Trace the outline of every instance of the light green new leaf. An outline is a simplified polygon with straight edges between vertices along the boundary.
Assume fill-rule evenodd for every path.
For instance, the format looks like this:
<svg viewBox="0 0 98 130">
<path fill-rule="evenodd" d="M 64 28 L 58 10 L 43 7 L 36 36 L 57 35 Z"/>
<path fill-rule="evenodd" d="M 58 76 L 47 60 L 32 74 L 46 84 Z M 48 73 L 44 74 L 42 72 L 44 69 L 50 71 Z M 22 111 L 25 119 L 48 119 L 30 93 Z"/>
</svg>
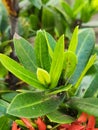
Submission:
<svg viewBox="0 0 98 130">
<path fill-rule="evenodd" d="M 44 85 L 43 87 L 38 81 L 35 74 L 26 69 L 18 63 L 7 56 L 3 54 L 0 54 L 0 61 L 4 66 L 6 69 L 7 69 L 17 77 L 19 78 L 30 85 L 31 85 L 36 88 L 43 89 L 44 89 Z"/>
<path fill-rule="evenodd" d="M 31 44 L 23 38 L 19 36 L 17 35 L 19 34 L 15 34 L 14 36 L 14 40 L 13 38 L 14 42 L 15 50 L 20 62 L 22 63 L 25 68 L 31 71 L 36 72 L 37 67 L 36 62 L 36 60 L 33 48 Z"/>
<path fill-rule="evenodd" d="M 41 84 L 45 85 L 49 85 L 50 83 L 50 76 L 48 72 L 43 69 L 39 68 L 37 70 L 37 77 Z"/>
<path fill-rule="evenodd" d="M 72 109 L 73 108 L 77 109 L 83 112 L 87 112 L 87 113 L 95 116 L 98 117 L 98 98 L 73 98 L 69 100 L 68 105 L 70 105 Z"/>
<path fill-rule="evenodd" d="M 65 78 L 69 78 L 73 73 L 75 70 L 77 63 L 77 58 L 75 54 L 76 53 L 74 53 L 70 51 L 66 51 L 64 54 L 64 62 L 63 69 L 64 67 L 63 73 L 64 71 L 64 76 Z"/>
<path fill-rule="evenodd" d="M 78 25 L 74 30 L 71 40 L 69 46 L 68 51 L 71 51 L 75 53 L 76 51 L 77 46 L 78 42 Z"/>
<path fill-rule="evenodd" d="M 51 82 L 50 88 L 52 88 L 56 87 L 57 84 L 59 79 L 62 72 L 63 67 L 64 55 L 64 35 L 62 35 L 59 39 L 56 45 L 54 52 L 51 66 L 50 70 L 50 74 Z"/>
<path fill-rule="evenodd" d="M 52 59 L 53 57 L 53 53 L 56 43 L 55 39 L 47 32 L 44 31 L 44 34 L 47 42 L 49 53 L 51 57 Z"/>
<path fill-rule="evenodd" d="M 47 42 L 43 31 L 42 32 L 41 30 L 37 32 L 37 36 L 36 37 L 34 46 L 35 48 L 36 58 L 38 66 L 38 67 L 42 68 L 47 71 L 49 72 L 50 68 L 50 56 L 49 55 Z"/>
<path fill-rule="evenodd" d="M 62 124 L 66 123 L 64 124 L 69 123 L 70 123 L 74 121 L 74 119 L 70 116 L 67 115 L 63 113 L 58 110 L 55 111 L 51 113 L 47 114 L 47 116 L 51 122 L 53 122 Z"/>
<path fill-rule="evenodd" d="M 8 108 L 7 113 L 14 116 L 20 117 L 33 118 L 42 116 L 54 111 L 55 111 L 62 101 L 63 101 L 64 97 L 63 95 L 63 97 L 57 96 L 45 96 L 44 93 L 39 93 L 41 92 L 36 93 L 28 92 L 27 93 L 23 93 L 16 96 L 11 103 Z"/>
<path fill-rule="evenodd" d="M 78 80 L 74 87 L 75 89 L 76 90 L 79 86 L 83 78 L 86 73 L 94 63 L 96 59 L 96 55 L 95 55 L 91 56 L 91 57 L 88 62 L 85 68 L 81 74 L 81 75 Z"/>
</svg>

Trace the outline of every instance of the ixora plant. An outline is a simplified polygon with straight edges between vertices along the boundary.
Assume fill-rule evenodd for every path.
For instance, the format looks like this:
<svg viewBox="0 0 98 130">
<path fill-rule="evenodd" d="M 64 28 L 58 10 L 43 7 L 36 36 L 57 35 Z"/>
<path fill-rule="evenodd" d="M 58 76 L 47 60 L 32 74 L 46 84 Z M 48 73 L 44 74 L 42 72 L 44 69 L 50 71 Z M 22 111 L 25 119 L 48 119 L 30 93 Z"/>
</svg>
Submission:
<svg viewBox="0 0 98 130">
<path fill-rule="evenodd" d="M 98 75 L 97 73 L 98 69 L 97 68 L 98 64 L 96 60 L 96 55 L 92 55 L 93 50 L 95 41 L 94 33 L 92 29 L 83 29 L 78 31 L 78 27 L 76 27 L 73 33 L 68 49 L 63 48 L 65 44 L 64 41 L 64 34 L 59 38 L 57 42 L 55 40 L 50 34 L 44 31 L 39 30 L 35 39 L 34 47 L 27 41 L 23 38 L 16 34 L 14 36 L 13 40 L 16 53 L 20 63 L 17 62 L 7 56 L 3 54 L 0 54 L 0 61 L 5 68 L 7 69 L 17 77 L 26 83 L 27 89 L 21 89 L 16 91 L 1 91 L 0 95 L 0 123 L 4 124 L 0 128 L 1 129 L 6 130 L 10 129 L 12 124 L 12 130 L 21 130 L 19 129 L 27 130 L 25 129 L 33 130 L 37 129 L 40 130 L 44 130 L 48 129 L 53 130 L 60 130 L 64 129 L 73 130 L 85 130 L 83 129 L 89 130 L 89 129 L 93 130 L 97 130 L 98 128 L 94 128 L 95 126 L 95 120 L 98 116 L 98 109 L 97 86 L 97 79 Z M 80 114 L 80 116 L 76 121 L 76 119 Z"/>
</svg>

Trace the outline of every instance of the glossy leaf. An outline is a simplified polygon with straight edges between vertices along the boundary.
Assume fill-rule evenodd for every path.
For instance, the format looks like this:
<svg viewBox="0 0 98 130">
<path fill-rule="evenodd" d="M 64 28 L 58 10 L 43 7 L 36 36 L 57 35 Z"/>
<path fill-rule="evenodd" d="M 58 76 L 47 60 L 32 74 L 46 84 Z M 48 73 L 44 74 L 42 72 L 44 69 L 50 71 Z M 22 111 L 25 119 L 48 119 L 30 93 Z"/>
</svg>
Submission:
<svg viewBox="0 0 98 130">
<path fill-rule="evenodd" d="M 26 92 L 28 93 L 23 93 L 18 95 L 14 98 L 12 102 L 9 106 L 7 112 L 8 114 L 19 117 L 33 118 L 45 115 L 55 110 L 59 106 L 62 101 L 63 101 L 64 97 L 54 96 L 45 96 L 44 93 L 38 93 Z"/>
<path fill-rule="evenodd" d="M 78 88 L 84 76 L 90 68 L 94 63 L 96 59 L 96 55 L 92 55 L 94 56 L 91 56 L 86 66 L 80 76 L 77 82 L 74 87 L 76 90 Z"/>
<path fill-rule="evenodd" d="M 92 97 L 96 95 L 98 90 L 98 62 L 96 62 L 89 70 L 86 75 L 83 79 L 77 91 L 76 90 L 76 95 L 80 97 Z"/>
<path fill-rule="evenodd" d="M 64 36 L 62 35 L 59 39 L 56 45 L 54 52 L 51 66 L 50 71 L 51 83 L 50 88 L 52 88 L 56 87 L 57 84 L 61 74 L 63 67 L 64 53 Z"/>
<path fill-rule="evenodd" d="M 95 41 L 94 31 L 91 29 L 84 29 L 80 30 L 78 37 L 78 44 L 77 48 L 76 53 L 78 59 L 78 63 L 75 71 L 72 77 L 71 76 L 71 80 L 70 80 L 72 84 L 75 84 L 80 76 L 86 65 L 88 61 L 94 47 Z"/>
<path fill-rule="evenodd" d="M 37 68 L 36 61 L 36 59 L 32 45 L 26 40 L 18 35 L 19 34 L 15 34 L 14 36 L 14 40 L 13 38 L 14 42 L 15 50 L 20 62 L 21 62 L 23 66 L 27 69 L 31 71 L 36 72 Z"/>
<path fill-rule="evenodd" d="M 35 47 L 34 45 L 35 48 L 36 58 L 38 66 L 38 67 L 42 68 L 47 71 L 49 72 L 50 68 L 50 56 L 49 56 L 47 43 L 43 30 L 42 32 L 41 30 L 37 32 L 37 35 L 35 41 Z"/>
<path fill-rule="evenodd" d="M 6 69 L 7 69 L 17 77 L 19 78 L 30 85 L 31 85 L 36 88 L 43 89 L 45 88 L 38 82 L 38 81 L 35 74 L 34 74 L 28 70 L 26 69 L 18 63 L 7 56 L 3 54 L 0 54 L 0 62 L 3 64 Z"/>
<path fill-rule="evenodd" d="M 71 51 L 75 53 L 76 51 L 77 46 L 78 42 L 78 25 L 74 30 L 71 40 L 69 46 L 68 51 Z"/>
<path fill-rule="evenodd" d="M 66 51 L 64 54 L 64 65 L 63 66 L 64 68 L 63 73 L 64 71 L 64 76 L 65 78 L 69 78 L 73 73 L 75 70 L 77 63 L 77 59 L 76 55 L 72 52 L 70 51 Z"/>
<path fill-rule="evenodd" d="M 65 124 L 63 123 L 67 124 L 65 123 L 70 123 L 74 121 L 74 119 L 70 116 L 67 115 L 63 113 L 58 110 L 55 111 L 51 113 L 47 114 L 47 116 L 51 122 L 57 122 L 55 123 Z"/>
<path fill-rule="evenodd" d="M 74 98 L 70 99 L 68 103 L 71 107 L 79 110 L 83 112 L 85 112 L 89 114 L 93 115 L 97 117 L 98 115 L 98 98 Z"/>
<path fill-rule="evenodd" d="M 38 68 L 37 71 L 37 77 L 40 82 L 41 83 L 45 85 L 49 85 L 50 83 L 50 76 L 48 72 L 40 68 Z"/>
</svg>

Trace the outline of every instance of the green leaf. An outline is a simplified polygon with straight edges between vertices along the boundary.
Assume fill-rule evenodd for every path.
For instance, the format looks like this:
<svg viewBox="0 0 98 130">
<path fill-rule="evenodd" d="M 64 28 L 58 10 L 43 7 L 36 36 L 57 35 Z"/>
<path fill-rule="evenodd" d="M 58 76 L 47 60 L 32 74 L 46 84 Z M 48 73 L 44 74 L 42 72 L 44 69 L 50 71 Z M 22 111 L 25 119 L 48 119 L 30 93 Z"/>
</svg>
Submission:
<svg viewBox="0 0 98 130">
<path fill-rule="evenodd" d="M 77 91 L 76 90 L 76 95 L 80 97 L 91 97 L 96 95 L 98 91 L 98 62 L 95 62 L 95 63 L 89 70 L 86 75 L 83 79 Z"/>
<path fill-rule="evenodd" d="M 76 53 L 74 53 L 70 51 L 66 51 L 64 54 L 64 62 L 63 67 L 64 67 L 63 71 L 65 79 L 66 78 L 70 78 L 70 77 L 73 73 L 75 70 L 77 63 L 77 58 L 75 54 Z"/>
<path fill-rule="evenodd" d="M 30 0 L 33 5 L 39 9 L 41 9 L 42 3 L 42 1 L 40 0 Z"/>
<path fill-rule="evenodd" d="M 73 122 L 74 120 L 72 117 L 67 115 L 63 113 L 58 110 L 55 111 L 51 113 L 47 114 L 47 116 L 51 122 L 60 123 L 61 124 L 65 124 Z"/>
<path fill-rule="evenodd" d="M 6 114 L 6 110 L 9 104 L 5 101 L 1 99 L 0 100 L 0 116 L 5 115 Z"/>
<path fill-rule="evenodd" d="M 75 3 L 73 9 L 73 14 L 75 18 L 80 12 L 82 12 L 83 7 L 86 6 L 87 1 L 83 0 L 75 0 Z"/>
<path fill-rule="evenodd" d="M 4 66 L 6 69 L 7 69 L 17 77 L 19 78 L 30 85 L 31 85 L 36 88 L 43 89 L 44 89 L 44 85 L 43 87 L 38 81 L 35 74 L 34 74 L 28 70 L 26 69 L 18 63 L 7 56 L 3 54 L 0 54 L 0 61 Z"/>
<path fill-rule="evenodd" d="M 49 53 L 51 57 L 52 59 L 53 57 L 53 53 L 56 43 L 55 39 L 47 32 L 44 31 L 44 34 L 47 42 Z"/>
<path fill-rule="evenodd" d="M 19 93 L 16 92 L 8 92 L 10 93 L 5 93 L 1 94 L 1 98 L 6 101 L 9 102 L 11 102 L 14 97 Z"/>
<path fill-rule="evenodd" d="M 47 71 L 49 72 L 50 68 L 50 56 L 49 56 L 47 43 L 43 30 L 42 32 L 41 30 L 37 32 L 37 35 L 35 41 L 35 47 L 34 45 L 35 48 L 36 58 L 38 66 L 38 67 L 42 68 Z"/>
<path fill-rule="evenodd" d="M 14 40 L 13 38 L 14 42 L 15 50 L 20 62 L 22 63 L 25 68 L 31 71 L 36 72 L 37 68 L 35 56 L 33 48 L 31 44 L 23 38 L 21 37 L 17 34 L 15 34 L 14 36 Z"/>
<path fill-rule="evenodd" d="M 68 51 L 76 52 L 76 50 L 78 42 L 78 25 L 74 30 L 71 40 L 69 46 Z"/>
<path fill-rule="evenodd" d="M 88 61 L 94 47 L 95 42 L 95 38 L 94 31 L 91 29 L 84 29 L 80 30 L 78 37 L 78 44 L 77 48 L 76 53 L 78 60 L 78 65 L 77 63 L 76 69 L 72 77 L 71 78 L 70 82 L 73 84 L 75 84 L 83 71 Z"/>
<path fill-rule="evenodd" d="M 95 55 L 91 56 L 91 57 L 88 62 L 85 68 L 81 74 L 77 82 L 74 87 L 75 89 L 76 90 L 79 86 L 83 78 L 86 73 L 94 63 L 96 59 L 96 55 Z"/>
<path fill-rule="evenodd" d="M 73 18 L 73 12 L 69 4 L 65 1 L 64 1 L 61 3 L 64 10 L 68 17 Z"/>
<path fill-rule="evenodd" d="M 42 83 L 44 85 L 49 85 L 50 83 L 50 76 L 48 72 L 43 69 L 39 68 L 37 70 L 37 77 L 41 84 Z"/>
<path fill-rule="evenodd" d="M 1 118 L 0 116 L 0 130 L 10 130 L 10 126 L 11 128 L 9 120 L 6 116 L 2 116 Z"/>
<path fill-rule="evenodd" d="M 68 105 L 69 105 L 73 108 L 77 109 L 83 112 L 88 112 L 86 113 L 96 116 L 94 117 L 98 117 L 98 98 L 73 98 L 69 100 Z"/>
<path fill-rule="evenodd" d="M 12 102 L 9 106 L 7 112 L 8 114 L 19 117 L 33 118 L 45 115 L 53 111 L 55 111 L 56 108 L 57 110 L 57 108 L 63 100 L 64 99 L 63 95 L 62 97 L 56 96 L 45 96 L 44 93 L 38 93 L 26 92 L 28 93 L 23 93 L 18 95 L 14 98 Z"/>
<path fill-rule="evenodd" d="M 42 28 L 49 32 L 49 33 L 53 33 L 55 24 L 54 16 L 54 12 L 49 8 L 44 6 L 42 12 Z"/>
<path fill-rule="evenodd" d="M 64 35 L 62 35 L 59 39 L 56 45 L 54 52 L 51 66 L 50 71 L 51 83 L 50 88 L 52 88 L 56 87 L 57 84 L 59 79 L 62 72 L 63 67 L 64 55 Z"/>
</svg>

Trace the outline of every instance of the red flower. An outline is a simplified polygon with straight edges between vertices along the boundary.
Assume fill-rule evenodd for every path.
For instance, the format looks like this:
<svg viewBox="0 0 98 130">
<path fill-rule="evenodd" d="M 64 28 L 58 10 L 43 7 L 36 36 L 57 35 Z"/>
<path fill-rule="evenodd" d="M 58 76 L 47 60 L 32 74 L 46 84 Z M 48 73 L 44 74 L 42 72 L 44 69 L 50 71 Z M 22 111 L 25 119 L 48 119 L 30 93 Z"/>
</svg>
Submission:
<svg viewBox="0 0 98 130">
<path fill-rule="evenodd" d="M 29 128 L 29 130 L 35 130 L 31 123 L 28 119 L 24 118 L 21 118 L 22 122 L 23 121 L 27 128 Z"/>
<path fill-rule="evenodd" d="M 43 119 L 39 118 L 36 120 L 36 124 L 38 125 L 38 130 L 46 130 L 46 124 L 41 120 Z"/>
<path fill-rule="evenodd" d="M 21 128 L 18 128 L 17 124 L 15 123 L 17 122 L 13 122 L 12 126 L 12 130 L 21 130 Z"/>
<path fill-rule="evenodd" d="M 95 126 L 95 117 L 91 115 L 90 117 L 87 113 L 85 113 L 83 112 L 78 119 L 70 124 L 64 124 L 59 126 L 58 129 L 59 130 L 98 130 L 98 128 L 94 128 Z M 88 124 L 87 122 L 88 120 Z"/>
</svg>

